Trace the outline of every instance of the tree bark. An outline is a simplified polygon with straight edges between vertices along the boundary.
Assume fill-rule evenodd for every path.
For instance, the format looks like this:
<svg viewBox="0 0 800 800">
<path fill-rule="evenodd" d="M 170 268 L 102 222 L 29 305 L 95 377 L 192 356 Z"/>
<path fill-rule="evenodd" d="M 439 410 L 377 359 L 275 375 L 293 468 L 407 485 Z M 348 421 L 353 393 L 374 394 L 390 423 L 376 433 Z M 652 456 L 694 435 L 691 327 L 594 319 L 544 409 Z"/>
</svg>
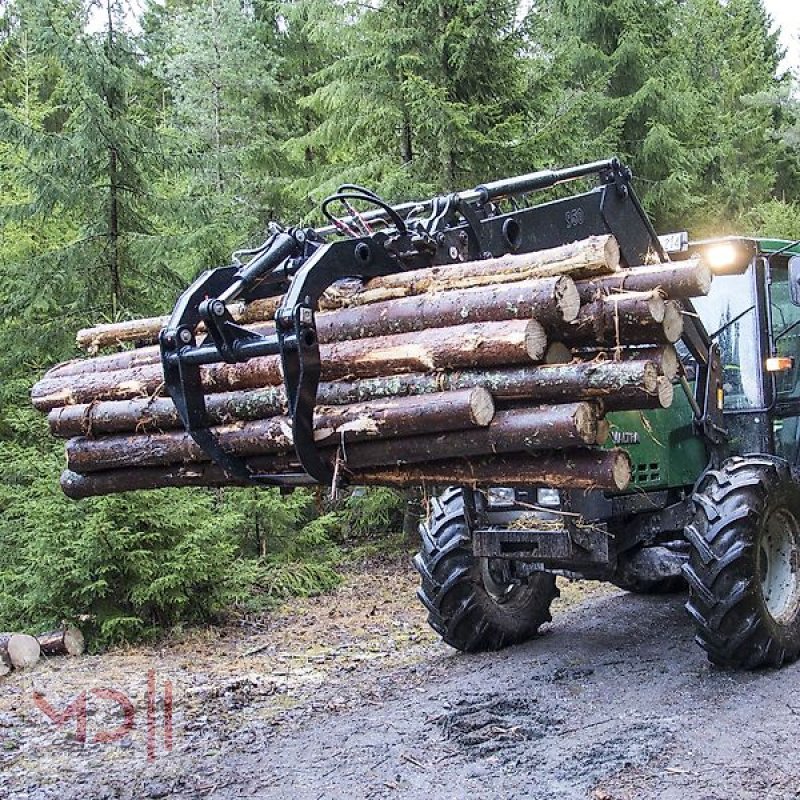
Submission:
<svg viewBox="0 0 800 800">
<path fill-rule="evenodd" d="M 317 314 L 316 320 L 319 342 L 328 343 L 462 325 L 468 323 L 534 318 L 547 328 L 556 329 L 575 319 L 579 310 L 578 294 L 571 279 L 562 276 L 512 284 L 414 296 L 392 301 L 386 301 Z M 155 364 L 161 360 L 158 347 L 149 347 L 82 360 L 71 361 L 53 368 L 44 376 L 48 379 L 93 372 L 102 372 Z M 275 331 L 273 323 L 260 323 L 251 329 L 266 335 Z"/>
<path fill-rule="evenodd" d="M 598 236 L 552 249 L 518 255 L 509 255 L 484 261 L 449 264 L 425 269 L 408 271 L 373 279 L 365 284 L 355 280 L 345 280 L 331 286 L 320 300 L 320 309 L 330 310 L 452 289 L 461 289 L 560 276 L 577 277 L 615 272 L 619 269 L 619 249 L 615 239 L 609 236 Z M 81 330 L 77 337 L 78 345 L 93 352 L 103 347 L 131 341 L 154 342 L 169 318 L 165 316 L 142 320 L 100 325 Z M 278 297 L 255 302 L 246 307 L 237 306 L 231 309 L 234 317 L 245 324 L 271 319 L 282 298 Z M 575 300 L 567 298 L 569 304 Z"/>
<path fill-rule="evenodd" d="M 629 456 L 623 450 L 601 450 L 577 449 L 555 453 L 543 453 L 534 458 L 529 455 L 493 456 L 481 459 L 446 459 L 419 466 L 406 466 L 380 470 L 358 471 L 351 473 L 351 482 L 357 485 L 384 485 L 402 488 L 426 485 L 465 485 L 483 487 L 492 485 L 515 486 L 558 486 L 562 488 L 624 490 L 630 482 L 631 469 Z M 248 485 L 226 476 L 221 468 L 211 463 L 188 466 L 154 467 L 129 470 L 113 470 L 88 474 L 80 474 L 67 470 L 61 476 L 61 486 L 67 496 L 74 499 L 138 490 L 190 486 L 211 487 Z M 293 466 L 290 460 L 277 458 L 256 458 L 248 461 L 254 470 L 277 473 Z"/>
<path fill-rule="evenodd" d="M 671 381 L 663 376 L 658 376 L 656 390 L 652 392 L 645 392 L 636 387 L 627 387 L 604 401 L 606 412 L 629 410 L 645 410 L 665 408 L 669 408 L 672 404 L 674 396 L 674 387 Z"/>
<path fill-rule="evenodd" d="M 361 470 L 408 463 L 427 463 L 444 457 L 451 458 L 485 456 L 495 453 L 565 449 L 596 444 L 599 409 L 588 402 L 580 403 L 500 411 L 488 427 L 467 431 L 394 439 L 373 443 L 363 443 L 347 448 L 345 455 L 345 465 L 348 470 Z"/>
<path fill-rule="evenodd" d="M 408 465 L 382 470 L 372 470 L 352 473 L 352 481 L 358 484 L 402 487 L 420 485 L 458 485 L 478 487 L 495 486 L 557 486 L 561 488 L 624 490 L 630 482 L 631 470 L 629 455 L 622 450 L 571 450 L 550 454 L 542 454 L 534 459 L 527 455 L 495 456 L 478 460 L 455 459 L 429 463 L 421 466 Z"/>
<path fill-rule="evenodd" d="M 428 434 L 445 430 L 461 430 L 488 425 L 494 415 L 494 405 L 490 393 L 481 387 L 418 397 L 399 397 L 355 405 L 335 407 L 318 407 L 315 417 L 315 439 L 320 446 L 362 441 L 366 439 Z M 155 466 L 209 461 L 209 457 L 185 430 L 165 433 L 106 436 L 97 440 L 79 436 L 67 442 L 67 465 L 69 470 L 85 473 L 111 469 L 133 469 L 139 466 Z M 293 447 L 291 423 L 287 417 L 279 416 L 268 419 L 237 423 L 213 428 L 219 444 L 228 452 L 241 457 L 290 451 Z"/>
<path fill-rule="evenodd" d="M 448 328 L 326 344 L 320 347 L 323 379 L 366 378 L 380 375 L 451 368 L 472 368 L 531 363 L 542 358 L 546 348 L 546 337 L 542 326 L 534 320 L 511 320 L 502 322 L 475 323 Z M 32 388 L 31 403 L 41 412 L 62 406 L 104 400 L 123 400 L 152 396 L 162 389 L 163 379 L 160 364 L 154 364 L 127 370 L 43 379 Z M 283 383 L 279 356 L 266 356 L 241 364 L 216 364 L 201 370 L 203 387 L 209 393 L 258 388 Z"/>
<path fill-rule="evenodd" d="M 84 652 L 85 644 L 83 634 L 77 627 L 68 626 L 58 630 L 42 633 L 36 637 L 39 643 L 42 654 L 49 656 L 63 655 L 74 656 L 80 655 Z"/>
<path fill-rule="evenodd" d="M 17 668 L 25 668 L 33 665 L 39 660 L 41 651 L 40 646 L 36 638 L 27 634 L 15 633 L 0 633 L 0 657 L 5 663 Z"/>
<path fill-rule="evenodd" d="M 631 345 L 649 345 L 674 342 L 681 337 L 683 327 L 682 318 L 672 303 L 664 301 L 657 293 L 635 294 L 631 293 L 602 298 L 582 307 L 577 319 L 573 325 L 564 327 L 560 338 L 570 346 L 589 346 L 596 344 L 625 348 Z"/>
<path fill-rule="evenodd" d="M 590 303 L 604 296 L 622 292 L 645 292 L 660 290 L 669 299 L 686 299 L 708 294 L 712 280 L 712 273 L 709 267 L 698 258 L 692 258 L 685 261 L 664 263 L 621 270 L 613 275 L 597 277 L 579 281 L 577 285 L 582 303 Z"/>
</svg>

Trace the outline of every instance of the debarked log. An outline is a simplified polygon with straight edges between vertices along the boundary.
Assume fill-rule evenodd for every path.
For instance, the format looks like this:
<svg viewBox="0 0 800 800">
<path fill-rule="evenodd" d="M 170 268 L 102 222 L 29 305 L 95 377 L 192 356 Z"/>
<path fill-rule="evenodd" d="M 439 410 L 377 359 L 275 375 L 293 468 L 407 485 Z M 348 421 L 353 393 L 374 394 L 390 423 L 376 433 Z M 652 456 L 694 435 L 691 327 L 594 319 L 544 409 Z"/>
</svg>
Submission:
<svg viewBox="0 0 800 800">
<path fill-rule="evenodd" d="M 494 415 L 494 404 L 490 394 L 485 388 L 479 387 L 418 397 L 399 397 L 346 406 L 319 406 L 315 415 L 315 439 L 320 446 L 327 444 L 336 445 L 368 439 L 424 434 L 444 430 L 459 430 L 488 425 Z M 208 461 L 209 457 L 187 432 L 180 431 L 152 434 L 114 435 L 96 439 L 77 437 L 69 440 L 66 447 L 68 469 L 77 472 L 87 472 Z M 234 423 L 212 429 L 220 446 L 229 453 L 241 457 L 284 452 L 293 449 L 291 421 L 283 415 L 267 419 Z"/>
<path fill-rule="evenodd" d="M 451 368 L 485 367 L 531 363 L 543 357 L 547 343 L 544 328 L 534 320 L 510 320 L 501 322 L 475 323 L 425 331 L 320 345 L 320 352 L 323 380 L 372 377 L 380 375 Z M 32 388 L 31 399 L 35 409 L 46 411 L 62 406 L 99 400 L 121 400 L 153 396 L 164 387 L 160 363 L 127 370 L 42 379 Z M 264 356 L 239 364 L 214 364 L 201 370 L 203 388 L 209 393 L 258 388 L 283 383 L 279 356 Z"/>
</svg>

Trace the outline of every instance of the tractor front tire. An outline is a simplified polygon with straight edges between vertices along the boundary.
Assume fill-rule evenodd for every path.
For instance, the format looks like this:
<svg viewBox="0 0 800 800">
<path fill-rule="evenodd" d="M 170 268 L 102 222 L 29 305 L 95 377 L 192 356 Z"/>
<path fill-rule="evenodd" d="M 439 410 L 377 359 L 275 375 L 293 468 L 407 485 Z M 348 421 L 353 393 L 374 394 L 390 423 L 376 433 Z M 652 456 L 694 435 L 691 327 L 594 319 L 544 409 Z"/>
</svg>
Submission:
<svg viewBox="0 0 800 800">
<path fill-rule="evenodd" d="M 427 522 L 420 525 L 421 549 L 413 560 L 422 579 L 417 594 L 428 611 L 428 622 L 449 646 L 465 652 L 491 651 L 526 641 L 534 636 L 542 624 L 551 620 L 549 610 L 552 600 L 559 594 L 553 574 L 544 572 L 534 574 L 523 583 L 507 582 L 498 577 L 503 565 L 498 560 L 475 558 L 464 508 L 463 494 L 460 489 L 450 488 L 432 502 L 432 510 Z"/>
<path fill-rule="evenodd" d="M 713 663 L 725 667 L 740 668 L 777 667 L 796 660 L 800 652 L 800 577 L 797 570 L 800 553 L 800 487 L 793 481 L 787 464 L 779 459 L 761 455 L 730 458 L 720 469 L 707 471 L 694 496 L 695 518 L 685 531 L 691 546 L 689 561 L 683 568 L 689 587 L 689 599 L 686 607 L 696 626 L 696 639 Z"/>
</svg>

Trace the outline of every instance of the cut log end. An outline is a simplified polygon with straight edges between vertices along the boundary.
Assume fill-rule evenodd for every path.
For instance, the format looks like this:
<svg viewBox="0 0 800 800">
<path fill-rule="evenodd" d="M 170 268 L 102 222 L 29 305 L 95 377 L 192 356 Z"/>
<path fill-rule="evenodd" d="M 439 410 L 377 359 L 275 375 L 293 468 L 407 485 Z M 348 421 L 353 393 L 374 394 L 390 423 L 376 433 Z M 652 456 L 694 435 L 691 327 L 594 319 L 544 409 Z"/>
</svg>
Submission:
<svg viewBox="0 0 800 800">
<path fill-rule="evenodd" d="M 616 272 L 620 270 L 620 250 L 618 242 L 614 236 L 609 236 L 604 243 L 603 251 L 606 264 L 610 272 Z"/>
<path fill-rule="evenodd" d="M 561 276 L 558 280 L 555 289 L 555 296 L 556 304 L 562 317 L 565 322 L 570 322 L 577 318 L 580 308 L 580 294 L 574 281 L 570 278 L 566 276 Z"/>
<path fill-rule="evenodd" d="M 598 408 L 594 404 L 587 402 L 581 402 L 576 404 L 573 418 L 576 431 L 578 435 L 585 444 L 594 444 L 597 439 Z"/>
<path fill-rule="evenodd" d="M 651 360 L 644 363 L 642 373 L 642 388 L 647 392 L 652 394 L 656 392 L 658 383 L 659 371 L 657 364 Z"/>
<path fill-rule="evenodd" d="M 664 335 L 667 342 L 671 343 L 675 343 L 681 338 L 683 331 L 683 315 L 680 307 L 676 302 L 667 302 L 663 322 Z"/>
<path fill-rule="evenodd" d="M 4 657 L 14 668 L 21 669 L 32 666 L 40 659 L 41 649 L 39 643 L 35 637 L 26 634 L 14 633 L 2 633 L 0 637 L 0 651 L 4 652 Z"/>
<path fill-rule="evenodd" d="M 663 376 L 658 377 L 657 394 L 660 405 L 664 408 L 668 408 L 671 407 L 674 397 L 674 386 L 670 380 Z"/>
<path fill-rule="evenodd" d="M 680 364 L 679 358 L 675 346 L 669 345 L 663 348 L 661 352 L 660 365 L 660 370 L 662 375 L 671 381 L 677 376 L 679 370 Z"/>
<path fill-rule="evenodd" d="M 620 490 L 627 488 L 630 483 L 632 475 L 632 470 L 630 457 L 625 451 L 615 451 L 615 457 L 612 465 L 611 474 L 616 487 Z"/>
<path fill-rule="evenodd" d="M 567 364 L 571 362 L 573 358 L 572 352 L 566 345 L 561 342 L 551 342 L 548 346 L 545 353 L 544 363 L 549 365 L 558 364 Z"/>
<path fill-rule="evenodd" d="M 43 633 L 36 637 L 39 643 L 42 654 L 50 656 L 58 655 L 77 656 L 82 654 L 85 649 L 85 642 L 83 634 L 78 628 L 71 626 L 54 631 Z"/>
<path fill-rule="evenodd" d="M 597 425 L 597 430 L 595 444 L 601 446 L 607 442 L 610 435 L 611 426 L 609 421 L 606 418 L 598 420 Z"/>
<path fill-rule="evenodd" d="M 481 427 L 487 426 L 493 420 L 495 413 L 495 404 L 491 394 L 485 387 L 477 387 L 471 391 L 470 404 L 471 417 L 474 424 Z"/>
<path fill-rule="evenodd" d="M 529 320 L 526 326 L 525 333 L 525 346 L 528 356 L 534 361 L 541 361 L 544 359 L 547 347 L 547 340 L 546 333 L 542 325 L 537 320 Z"/>
</svg>

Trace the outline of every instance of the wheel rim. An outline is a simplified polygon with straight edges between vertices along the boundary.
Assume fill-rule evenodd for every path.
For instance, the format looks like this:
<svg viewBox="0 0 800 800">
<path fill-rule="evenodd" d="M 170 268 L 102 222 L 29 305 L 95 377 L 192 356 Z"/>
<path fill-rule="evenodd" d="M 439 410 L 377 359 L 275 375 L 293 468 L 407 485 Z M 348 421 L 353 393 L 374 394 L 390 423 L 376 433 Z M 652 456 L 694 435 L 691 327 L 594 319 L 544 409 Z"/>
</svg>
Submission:
<svg viewBox="0 0 800 800">
<path fill-rule="evenodd" d="M 483 558 L 481 562 L 481 574 L 483 585 L 488 595 L 497 603 L 502 605 L 514 600 L 522 587 L 520 583 L 512 580 L 508 575 L 508 566 L 506 560 Z"/>
<path fill-rule="evenodd" d="M 797 567 L 800 526 L 795 516 L 783 507 L 773 512 L 766 521 L 760 543 L 760 568 L 761 590 L 765 605 L 771 617 L 778 622 L 790 620 L 794 617 L 799 603 Z"/>
</svg>

